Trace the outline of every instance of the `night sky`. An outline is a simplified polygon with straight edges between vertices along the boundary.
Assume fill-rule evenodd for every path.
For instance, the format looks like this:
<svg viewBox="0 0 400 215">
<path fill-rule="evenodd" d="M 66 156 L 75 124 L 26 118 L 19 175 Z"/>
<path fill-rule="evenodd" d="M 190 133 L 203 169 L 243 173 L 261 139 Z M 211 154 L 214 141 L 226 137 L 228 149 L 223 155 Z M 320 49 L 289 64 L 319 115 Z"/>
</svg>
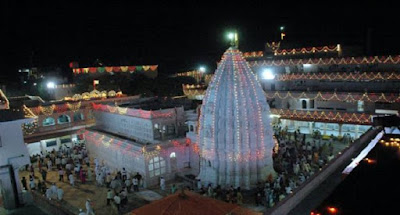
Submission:
<svg viewBox="0 0 400 215">
<path fill-rule="evenodd" d="M 287 41 L 296 44 L 294 47 L 333 45 L 338 43 L 364 45 L 368 28 L 372 33 L 372 55 L 400 54 L 400 44 L 397 33 L 399 27 L 396 15 L 396 6 L 382 3 L 349 5 L 348 1 L 318 4 L 307 2 L 293 4 L 288 1 L 281 4 L 264 1 L 264 4 L 242 2 L 237 4 L 232 3 L 203 5 L 200 1 L 183 1 L 186 3 L 176 4 L 167 1 L 145 5 L 141 5 L 134 1 L 130 4 L 111 1 L 107 4 L 98 2 L 82 3 L 73 3 L 69 1 L 57 5 L 32 1 L 23 2 L 6 0 L 1 2 L 3 33 L 6 37 L 3 52 L 6 56 L 3 60 L 2 76 L 13 77 L 18 68 L 33 66 L 39 67 L 50 66 L 68 67 L 69 62 L 76 61 L 83 67 L 93 66 L 96 59 L 100 59 L 106 65 L 129 65 L 158 64 L 160 74 L 170 74 L 195 69 L 205 64 L 210 70 L 214 70 L 217 62 L 228 45 L 225 34 L 233 28 L 239 32 L 241 51 L 256 51 L 263 50 L 266 42 L 278 39 L 280 25 L 286 26 Z"/>
</svg>

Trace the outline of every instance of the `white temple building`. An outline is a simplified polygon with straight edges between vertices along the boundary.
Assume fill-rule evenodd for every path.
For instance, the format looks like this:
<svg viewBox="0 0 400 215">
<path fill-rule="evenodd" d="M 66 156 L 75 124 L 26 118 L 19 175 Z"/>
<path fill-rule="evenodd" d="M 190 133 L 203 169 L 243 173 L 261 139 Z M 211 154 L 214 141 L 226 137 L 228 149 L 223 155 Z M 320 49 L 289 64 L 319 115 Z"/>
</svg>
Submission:
<svg viewBox="0 0 400 215">
<path fill-rule="evenodd" d="M 200 170 L 199 178 L 203 184 L 207 184 L 240 187 L 245 189 L 249 189 L 255 187 L 257 182 L 266 180 L 270 174 L 274 174 L 272 154 L 273 144 L 273 133 L 270 122 L 270 110 L 264 92 L 241 52 L 235 48 L 229 48 L 224 54 L 218 66 L 213 79 L 210 84 L 203 100 L 199 122 L 199 132 L 198 141 L 201 155 Z"/>
</svg>

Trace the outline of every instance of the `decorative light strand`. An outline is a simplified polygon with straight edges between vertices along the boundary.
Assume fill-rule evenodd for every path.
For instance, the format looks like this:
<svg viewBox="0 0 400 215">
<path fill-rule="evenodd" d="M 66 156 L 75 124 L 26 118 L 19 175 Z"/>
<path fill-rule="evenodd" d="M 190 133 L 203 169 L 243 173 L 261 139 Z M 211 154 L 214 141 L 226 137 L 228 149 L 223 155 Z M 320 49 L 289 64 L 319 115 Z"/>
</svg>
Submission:
<svg viewBox="0 0 400 215">
<path fill-rule="evenodd" d="M 252 67 L 261 66 L 290 66 L 307 64 L 322 65 L 328 65 L 337 64 L 341 65 L 360 64 L 373 64 L 377 63 L 386 64 L 400 64 L 400 55 L 393 56 L 389 55 L 390 56 L 383 56 L 363 57 L 329 58 L 320 58 L 298 59 L 292 59 L 270 60 L 265 60 L 253 61 L 249 63 Z"/>
<path fill-rule="evenodd" d="M 279 109 L 271 109 L 271 114 L 278 115 L 282 118 L 289 119 L 295 119 L 311 121 L 335 122 L 351 123 L 370 125 L 372 124 L 371 120 L 372 116 L 371 114 L 347 113 L 328 111 L 330 112 L 320 111 L 309 111 L 299 110 Z"/>
<path fill-rule="evenodd" d="M 277 74 L 276 79 L 278 81 L 306 80 L 321 80 L 338 81 L 342 80 L 351 81 L 369 81 L 392 80 L 400 80 L 400 73 L 396 72 L 339 72 L 309 73 L 305 73 L 301 73 L 281 74 Z"/>
</svg>

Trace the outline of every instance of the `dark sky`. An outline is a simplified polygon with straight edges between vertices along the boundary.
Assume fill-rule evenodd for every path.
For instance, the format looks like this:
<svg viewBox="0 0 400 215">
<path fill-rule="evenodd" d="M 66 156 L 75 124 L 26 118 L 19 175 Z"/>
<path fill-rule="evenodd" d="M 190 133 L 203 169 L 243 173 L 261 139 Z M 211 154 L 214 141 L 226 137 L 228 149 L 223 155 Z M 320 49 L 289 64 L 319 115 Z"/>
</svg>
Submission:
<svg viewBox="0 0 400 215">
<path fill-rule="evenodd" d="M 6 36 L 3 52 L 7 56 L 1 60 L 7 70 L 2 70 L 2 76 L 6 72 L 11 76 L 15 73 L 17 68 L 28 66 L 58 66 L 67 67 L 69 62 L 76 61 L 83 67 L 92 66 L 97 58 L 107 65 L 126 65 L 159 64 L 159 72 L 167 74 L 195 69 L 200 65 L 207 65 L 211 70 L 215 69 L 216 63 L 228 45 L 225 35 L 230 29 L 238 29 L 240 40 L 240 50 L 245 51 L 254 51 L 263 50 L 265 43 L 279 36 L 279 25 L 285 25 L 287 34 L 287 40 L 299 44 L 300 47 L 314 45 L 319 46 L 340 43 L 353 43 L 364 44 L 368 27 L 372 30 L 372 54 L 400 54 L 400 44 L 397 33 L 399 27 L 395 5 L 388 5 L 380 2 L 371 4 L 361 3 L 350 5 L 349 1 L 345 2 L 336 1 L 331 3 L 322 0 L 319 4 L 308 2 L 294 4 L 289 1 L 274 3 L 265 0 L 263 4 L 244 1 L 235 5 L 232 1 L 222 5 L 214 4 L 204 5 L 199 1 L 183 1 L 179 4 L 174 4 L 168 1 L 161 3 L 138 4 L 136 0 L 129 4 L 115 1 L 106 4 L 101 1 L 85 3 L 75 3 L 68 1 L 59 4 L 30 1 L 23 2 L 7 0 L 2 2 L 2 30 Z"/>
</svg>

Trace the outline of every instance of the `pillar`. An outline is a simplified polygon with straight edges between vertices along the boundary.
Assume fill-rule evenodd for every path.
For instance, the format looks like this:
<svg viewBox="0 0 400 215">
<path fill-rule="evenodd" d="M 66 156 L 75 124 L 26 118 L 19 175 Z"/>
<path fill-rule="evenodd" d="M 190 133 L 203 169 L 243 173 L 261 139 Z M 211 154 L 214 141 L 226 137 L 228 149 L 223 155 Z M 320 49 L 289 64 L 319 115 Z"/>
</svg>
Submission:
<svg viewBox="0 0 400 215">
<path fill-rule="evenodd" d="M 313 122 L 309 122 L 309 134 L 313 134 Z"/>
<path fill-rule="evenodd" d="M 359 137 L 359 125 L 355 125 L 355 139 L 358 139 Z"/>
<path fill-rule="evenodd" d="M 326 134 L 327 136 L 326 130 L 327 132 L 327 123 L 324 123 L 323 132 L 324 137 Z"/>
<path fill-rule="evenodd" d="M 338 137 L 341 138 L 342 136 L 342 128 L 343 124 L 339 123 L 339 133 Z"/>
</svg>

